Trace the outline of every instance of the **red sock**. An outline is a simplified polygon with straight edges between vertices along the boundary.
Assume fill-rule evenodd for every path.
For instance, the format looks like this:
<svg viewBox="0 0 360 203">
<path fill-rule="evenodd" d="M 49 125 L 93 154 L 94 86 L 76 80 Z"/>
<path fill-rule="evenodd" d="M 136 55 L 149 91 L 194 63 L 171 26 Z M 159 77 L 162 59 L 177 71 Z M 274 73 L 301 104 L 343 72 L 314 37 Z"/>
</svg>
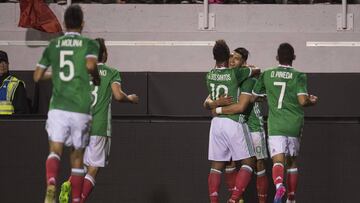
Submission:
<svg viewBox="0 0 360 203">
<path fill-rule="evenodd" d="M 82 186 L 81 202 L 79 203 L 85 203 L 86 200 L 92 191 L 95 185 L 95 181 L 93 177 L 88 174 L 87 174 L 84 179 L 83 188 Z"/>
<path fill-rule="evenodd" d="M 253 171 L 251 167 L 247 165 L 243 165 L 240 169 L 237 175 L 236 180 L 235 187 L 232 194 L 231 199 L 236 201 L 240 200 L 239 199 L 242 195 L 251 179 L 252 173 Z"/>
<path fill-rule="evenodd" d="M 234 168 L 226 168 L 225 171 L 225 181 L 228 188 L 228 191 L 232 192 L 235 186 L 236 179 L 237 173 L 235 166 Z"/>
<path fill-rule="evenodd" d="M 266 171 L 264 170 L 257 173 L 257 191 L 258 195 L 259 203 L 266 203 L 268 190 L 269 184 L 268 179 L 266 175 Z"/>
<path fill-rule="evenodd" d="M 295 194 L 297 186 L 298 178 L 298 170 L 297 168 L 287 169 L 287 178 L 288 198 L 290 200 L 295 200 Z"/>
<path fill-rule="evenodd" d="M 276 187 L 276 189 L 281 185 L 283 184 L 284 174 L 284 168 L 283 164 L 279 163 L 275 163 L 273 166 L 272 171 L 272 175 L 274 183 Z"/>
<path fill-rule="evenodd" d="M 218 203 L 218 190 L 220 185 L 221 177 L 221 171 L 219 171 L 215 169 L 211 169 L 208 178 L 208 185 L 210 200 L 211 203 Z"/>
<path fill-rule="evenodd" d="M 84 169 L 72 168 L 72 173 L 70 179 L 71 184 L 72 200 L 73 203 L 79 203 L 81 199 L 82 188 L 83 186 L 84 176 L 85 172 Z"/>
<path fill-rule="evenodd" d="M 58 175 L 60 163 L 60 156 L 52 152 L 53 153 L 50 153 L 46 161 L 46 172 L 47 184 L 50 185 L 56 185 L 56 180 Z"/>
</svg>

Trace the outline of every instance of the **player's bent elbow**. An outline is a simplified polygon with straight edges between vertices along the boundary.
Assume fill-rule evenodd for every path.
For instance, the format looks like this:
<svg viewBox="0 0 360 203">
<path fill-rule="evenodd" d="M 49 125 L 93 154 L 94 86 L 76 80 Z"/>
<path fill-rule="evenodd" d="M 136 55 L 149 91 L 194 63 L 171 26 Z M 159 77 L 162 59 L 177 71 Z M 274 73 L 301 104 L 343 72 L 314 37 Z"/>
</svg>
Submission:
<svg viewBox="0 0 360 203">
<path fill-rule="evenodd" d="M 35 83 L 39 82 L 40 78 L 36 72 L 34 72 L 33 78 L 34 82 L 37 82 Z"/>
<path fill-rule="evenodd" d="M 307 106 L 308 102 L 308 97 L 305 95 L 300 95 L 299 97 L 298 95 L 298 100 L 299 104 L 303 107 Z"/>
<path fill-rule="evenodd" d="M 121 102 L 124 101 L 124 100 L 126 96 L 122 94 L 114 94 L 114 98 L 117 102 Z"/>
</svg>

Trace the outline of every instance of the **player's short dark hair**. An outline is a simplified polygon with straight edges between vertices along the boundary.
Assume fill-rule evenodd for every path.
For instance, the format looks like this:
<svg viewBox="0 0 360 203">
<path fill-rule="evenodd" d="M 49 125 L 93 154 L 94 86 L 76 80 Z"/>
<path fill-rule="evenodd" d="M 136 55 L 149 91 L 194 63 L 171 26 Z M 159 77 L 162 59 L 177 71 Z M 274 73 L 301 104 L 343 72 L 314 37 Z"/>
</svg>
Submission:
<svg viewBox="0 0 360 203">
<path fill-rule="evenodd" d="M 249 51 L 245 48 L 241 47 L 238 48 L 233 51 L 241 55 L 242 57 L 245 61 L 247 60 L 249 55 Z"/>
<path fill-rule="evenodd" d="M 105 41 L 103 38 L 98 38 L 94 39 L 99 43 L 99 48 L 98 61 L 101 62 L 104 60 L 104 55 L 106 50 Z"/>
<path fill-rule="evenodd" d="M 76 29 L 81 28 L 81 27 L 83 20 L 83 12 L 80 6 L 75 4 L 70 6 L 66 9 L 64 16 L 65 25 L 67 29 Z"/>
<path fill-rule="evenodd" d="M 229 60 L 230 55 L 230 51 L 228 46 L 224 40 L 217 40 L 213 48 L 213 55 L 216 62 L 225 62 Z"/>
<path fill-rule="evenodd" d="M 278 59 L 280 64 L 291 64 L 294 59 L 295 59 L 294 50 L 294 49 L 291 44 L 287 43 L 282 43 L 281 45 L 280 43 L 278 50 L 277 49 L 278 55 Z"/>
</svg>

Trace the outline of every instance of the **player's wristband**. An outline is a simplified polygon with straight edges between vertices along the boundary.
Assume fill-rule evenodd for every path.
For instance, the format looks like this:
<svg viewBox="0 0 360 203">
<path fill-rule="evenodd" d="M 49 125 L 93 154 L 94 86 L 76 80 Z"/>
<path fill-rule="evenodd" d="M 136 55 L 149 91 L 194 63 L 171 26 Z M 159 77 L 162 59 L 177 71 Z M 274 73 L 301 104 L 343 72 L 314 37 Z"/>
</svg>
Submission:
<svg viewBox="0 0 360 203">
<path fill-rule="evenodd" d="M 222 114 L 222 107 L 217 107 L 215 110 L 216 114 Z"/>
</svg>

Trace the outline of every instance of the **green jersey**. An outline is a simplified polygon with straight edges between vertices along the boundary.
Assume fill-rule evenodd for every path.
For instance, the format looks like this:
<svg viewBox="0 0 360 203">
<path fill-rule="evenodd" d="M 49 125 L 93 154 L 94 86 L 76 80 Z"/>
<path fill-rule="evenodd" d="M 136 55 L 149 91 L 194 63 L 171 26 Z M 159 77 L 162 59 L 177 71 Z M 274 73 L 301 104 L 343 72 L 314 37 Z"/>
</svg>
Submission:
<svg viewBox="0 0 360 203">
<path fill-rule="evenodd" d="M 300 72 L 288 66 L 280 66 L 265 71 L 263 72 L 255 85 L 253 92 L 256 95 L 267 95 L 267 99 L 269 108 L 268 123 L 268 135 L 279 135 L 296 137 L 300 135 L 304 119 L 304 114 L 302 106 L 298 103 L 298 95 L 307 95 L 307 83 L 306 74 Z"/>
<path fill-rule="evenodd" d="M 250 132 L 262 132 L 264 131 L 263 126 L 263 117 L 260 108 L 260 102 L 255 102 L 247 123 L 250 130 Z"/>
<path fill-rule="evenodd" d="M 84 113 L 88 114 L 90 113 L 91 99 L 91 90 L 89 82 L 90 78 L 86 66 L 86 57 L 92 57 L 96 58 L 98 55 L 99 46 L 96 41 L 86 38 L 77 33 L 66 33 L 65 35 L 51 41 L 50 43 L 44 51 L 42 57 L 39 61 L 38 66 L 45 69 L 51 66 L 52 68 L 52 81 L 53 87 L 51 100 L 49 109 L 59 109 L 72 112 Z"/>
<path fill-rule="evenodd" d="M 99 62 L 98 67 L 99 74 L 101 78 L 101 82 L 100 86 L 96 86 L 92 85 L 92 91 L 93 101 L 92 106 L 93 118 L 91 130 L 89 135 L 104 136 L 111 136 L 111 112 L 112 90 L 111 85 L 114 83 L 121 83 L 121 79 L 120 74 L 117 70 L 109 67 Z"/>
<path fill-rule="evenodd" d="M 219 96 L 223 95 L 227 95 L 232 97 L 234 101 L 232 102 L 238 102 L 238 97 L 240 93 L 240 84 L 248 78 L 251 74 L 251 68 L 227 68 L 223 67 L 221 68 L 214 68 L 207 74 L 206 78 L 206 82 L 209 94 L 212 100 L 216 100 Z M 234 114 L 232 115 L 219 115 L 219 117 L 223 117 L 231 119 L 237 122 L 246 122 L 242 115 L 238 114 Z"/>
<path fill-rule="evenodd" d="M 244 117 L 247 121 L 248 126 L 250 130 L 250 132 L 262 132 L 263 130 L 263 120 L 262 115 L 260 110 L 260 106 L 259 102 L 255 102 L 254 104 L 249 104 L 249 107 L 248 107 L 246 112 L 243 113 Z M 252 91 L 257 79 L 253 78 L 249 78 L 243 82 L 240 87 L 241 91 L 241 94 L 245 94 L 252 95 Z"/>
</svg>

